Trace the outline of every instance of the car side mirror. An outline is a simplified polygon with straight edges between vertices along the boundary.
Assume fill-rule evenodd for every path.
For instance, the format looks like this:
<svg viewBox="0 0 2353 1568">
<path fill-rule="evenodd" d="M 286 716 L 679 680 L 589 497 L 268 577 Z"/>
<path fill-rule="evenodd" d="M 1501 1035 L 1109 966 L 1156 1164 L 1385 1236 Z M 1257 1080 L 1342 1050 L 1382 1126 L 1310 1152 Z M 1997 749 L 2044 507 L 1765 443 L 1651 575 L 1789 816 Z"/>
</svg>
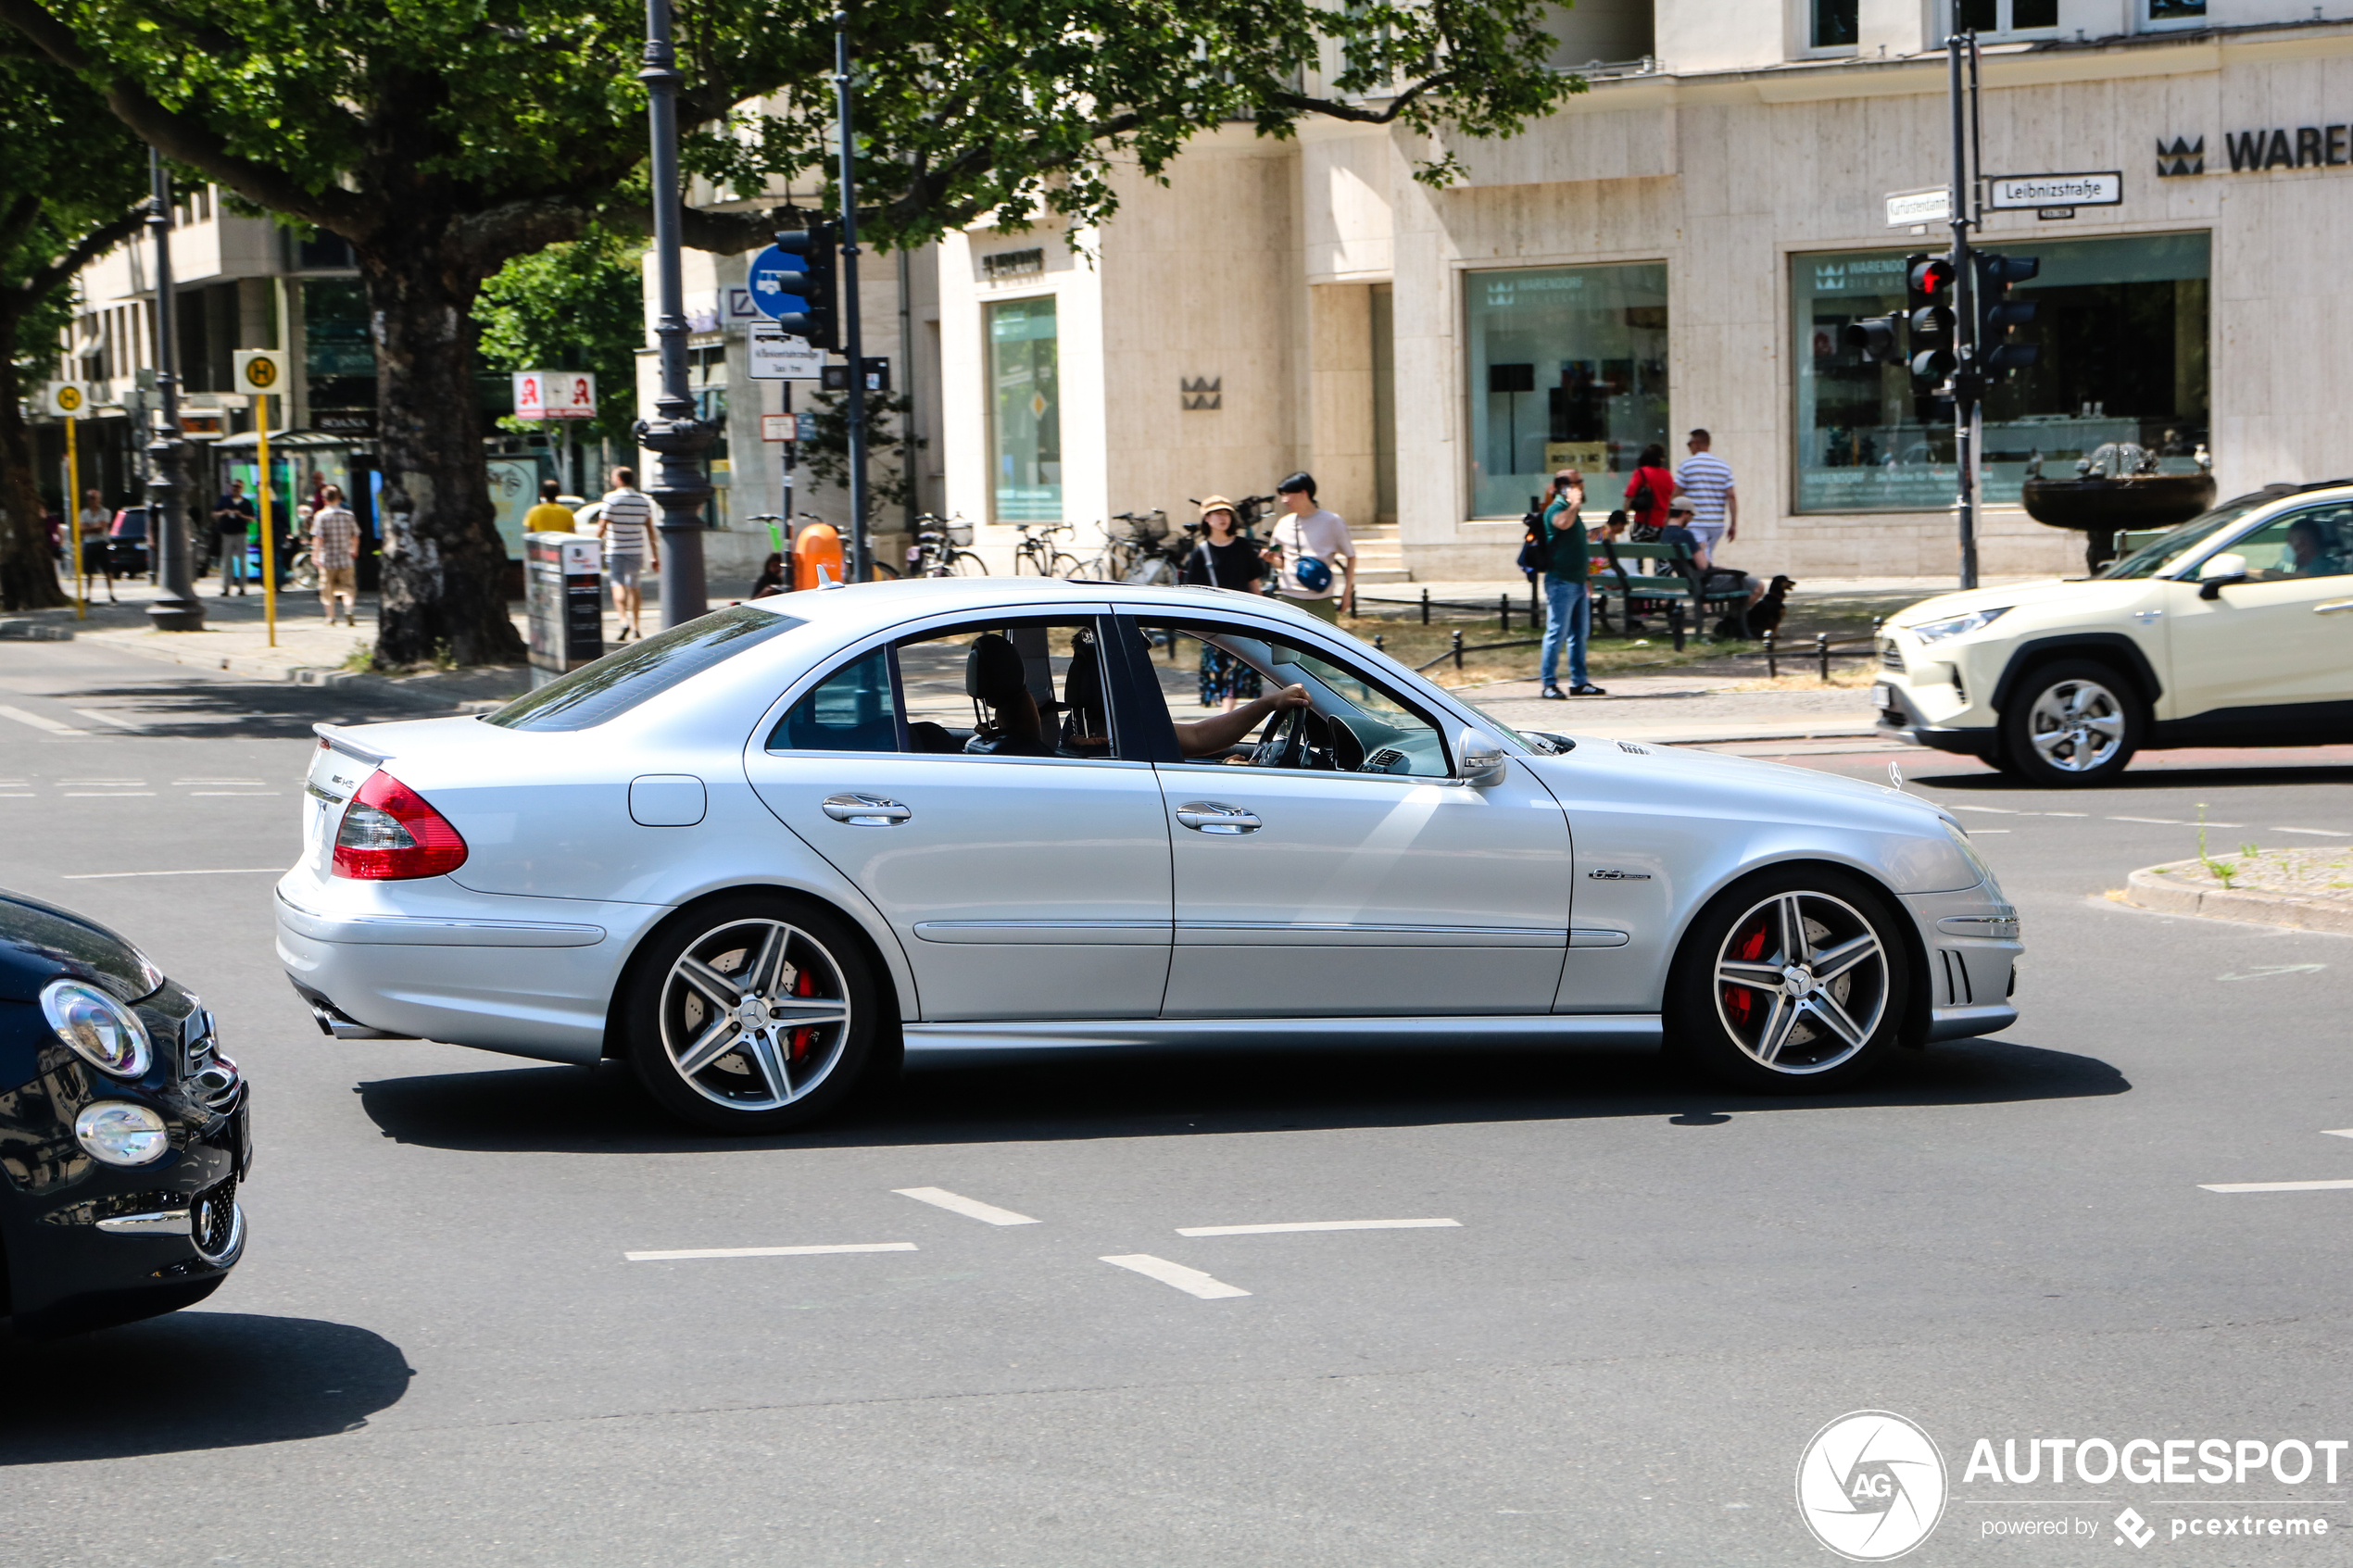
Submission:
<svg viewBox="0 0 2353 1568">
<path fill-rule="evenodd" d="M 1465 727 L 1458 739 L 1457 751 L 1459 759 L 1456 775 L 1463 784 L 1483 785 L 1498 782 L 1504 772 L 1506 758 L 1501 743 L 1493 736 L 1474 727 Z"/>
<path fill-rule="evenodd" d="M 2224 586 L 2247 582 L 2250 574 L 2247 561 L 2243 555 L 2226 552 L 2210 558 L 2200 567 L 2199 598 L 2208 601 L 2218 600 Z"/>
</svg>

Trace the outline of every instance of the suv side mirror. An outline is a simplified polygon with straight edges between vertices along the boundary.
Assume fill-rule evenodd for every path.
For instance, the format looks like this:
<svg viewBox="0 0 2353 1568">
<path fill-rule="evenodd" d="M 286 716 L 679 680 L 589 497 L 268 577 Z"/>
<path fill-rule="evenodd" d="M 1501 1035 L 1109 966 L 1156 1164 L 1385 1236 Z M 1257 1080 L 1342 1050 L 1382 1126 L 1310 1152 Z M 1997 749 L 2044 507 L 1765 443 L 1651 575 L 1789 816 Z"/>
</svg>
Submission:
<svg viewBox="0 0 2353 1568">
<path fill-rule="evenodd" d="M 2210 558 L 2201 566 L 2199 597 L 2206 601 L 2219 600 L 2222 588 L 2234 583 L 2242 583 L 2249 580 L 2248 563 L 2244 556 L 2233 553 L 2224 552 Z"/>
<path fill-rule="evenodd" d="M 1456 776 L 1464 784 L 1482 785 L 1499 781 L 1504 772 L 1506 758 L 1501 744 L 1495 737 L 1473 727 L 1466 727 L 1460 733 L 1457 745 L 1458 761 Z"/>
</svg>

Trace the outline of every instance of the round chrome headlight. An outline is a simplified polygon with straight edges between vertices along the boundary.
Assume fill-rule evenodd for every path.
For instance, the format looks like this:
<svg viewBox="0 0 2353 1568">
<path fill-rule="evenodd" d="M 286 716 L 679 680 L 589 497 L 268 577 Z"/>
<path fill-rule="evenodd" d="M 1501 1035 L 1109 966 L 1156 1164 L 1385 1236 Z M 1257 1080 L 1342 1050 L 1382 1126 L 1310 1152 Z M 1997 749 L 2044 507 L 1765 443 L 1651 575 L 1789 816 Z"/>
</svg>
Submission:
<svg viewBox="0 0 2353 1568">
<path fill-rule="evenodd" d="M 76 1117 L 75 1135 L 82 1147 L 97 1160 L 115 1166 L 137 1166 L 154 1161 L 169 1148 L 169 1136 L 163 1118 L 145 1106 L 121 1101 L 100 1101 L 86 1108 Z"/>
<path fill-rule="evenodd" d="M 152 1060 L 151 1044 L 145 1026 L 134 1011 L 94 985 L 80 981 L 62 979 L 51 982 L 40 996 L 44 1013 L 57 1036 L 83 1059 L 108 1074 L 132 1080 L 146 1074 Z"/>
</svg>

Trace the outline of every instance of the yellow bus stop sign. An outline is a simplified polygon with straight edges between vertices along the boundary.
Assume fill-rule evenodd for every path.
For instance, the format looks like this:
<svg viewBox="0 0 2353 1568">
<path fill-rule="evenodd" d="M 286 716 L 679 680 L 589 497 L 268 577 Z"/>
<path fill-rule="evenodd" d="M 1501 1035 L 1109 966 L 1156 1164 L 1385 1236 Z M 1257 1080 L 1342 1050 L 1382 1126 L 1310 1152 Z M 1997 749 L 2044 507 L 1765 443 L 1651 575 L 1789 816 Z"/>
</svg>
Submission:
<svg viewBox="0 0 2353 1568">
<path fill-rule="evenodd" d="M 286 357 L 282 350 L 239 350 L 233 354 L 233 378 L 235 389 L 245 393 L 275 394 L 282 389 L 287 375 Z"/>
</svg>

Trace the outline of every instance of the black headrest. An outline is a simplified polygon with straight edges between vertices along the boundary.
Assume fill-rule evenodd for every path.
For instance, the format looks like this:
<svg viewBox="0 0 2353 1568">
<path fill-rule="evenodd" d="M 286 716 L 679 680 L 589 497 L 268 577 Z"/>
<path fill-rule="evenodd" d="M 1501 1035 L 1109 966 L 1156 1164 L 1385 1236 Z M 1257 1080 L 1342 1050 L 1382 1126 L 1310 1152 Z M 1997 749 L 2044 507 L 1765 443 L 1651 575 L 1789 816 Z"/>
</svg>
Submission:
<svg viewBox="0 0 2353 1568">
<path fill-rule="evenodd" d="M 1027 687 L 1025 659 L 1005 636 L 994 632 L 977 636 L 969 647 L 965 675 L 966 695 L 986 704 L 1001 709 L 1016 705 Z"/>
<path fill-rule="evenodd" d="M 1072 658 L 1064 679 L 1063 698 L 1066 707 L 1100 715 L 1103 708 L 1103 683 L 1100 653 L 1092 634 L 1082 630 L 1074 638 Z"/>
</svg>

